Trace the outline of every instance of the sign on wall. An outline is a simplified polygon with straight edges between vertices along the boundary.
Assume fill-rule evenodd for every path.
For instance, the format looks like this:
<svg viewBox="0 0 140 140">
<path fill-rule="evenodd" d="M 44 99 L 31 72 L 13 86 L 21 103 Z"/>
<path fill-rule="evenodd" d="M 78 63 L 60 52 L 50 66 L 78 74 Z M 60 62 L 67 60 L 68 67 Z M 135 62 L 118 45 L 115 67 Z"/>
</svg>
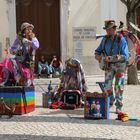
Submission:
<svg viewBox="0 0 140 140">
<path fill-rule="evenodd" d="M 83 57 L 83 44 L 79 41 L 74 41 L 74 56 L 76 59 L 80 59 L 81 57 L 82 55 Z"/>
<path fill-rule="evenodd" d="M 73 27 L 73 40 L 76 41 L 81 40 L 82 41 L 86 41 L 95 40 L 96 36 L 96 27 Z"/>
</svg>

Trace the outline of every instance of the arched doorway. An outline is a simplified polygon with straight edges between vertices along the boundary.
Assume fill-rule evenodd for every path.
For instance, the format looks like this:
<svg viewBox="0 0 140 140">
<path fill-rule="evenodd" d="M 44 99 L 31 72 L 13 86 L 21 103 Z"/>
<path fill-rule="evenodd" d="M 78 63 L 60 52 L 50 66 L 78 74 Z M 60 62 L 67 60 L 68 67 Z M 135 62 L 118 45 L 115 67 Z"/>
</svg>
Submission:
<svg viewBox="0 0 140 140">
<path fill-rule="evenodd" d="M 16 17 L 17 31 L 21 30 L 20 29 L 20 25 L 25 21 L 31 23 L 35 26 L 35 30 L 34 30 L 36 35 L 39 40 L 40 44 L 40 48 L 37 50 L 36 55 L 36 64 L 41 55 L 44 55 L 49 63 L 53 55 L 55 55 L 59 57 L 61 56 L 60 45 L 60 1 L 58 0 L 16 0 Z"/>
</svg>

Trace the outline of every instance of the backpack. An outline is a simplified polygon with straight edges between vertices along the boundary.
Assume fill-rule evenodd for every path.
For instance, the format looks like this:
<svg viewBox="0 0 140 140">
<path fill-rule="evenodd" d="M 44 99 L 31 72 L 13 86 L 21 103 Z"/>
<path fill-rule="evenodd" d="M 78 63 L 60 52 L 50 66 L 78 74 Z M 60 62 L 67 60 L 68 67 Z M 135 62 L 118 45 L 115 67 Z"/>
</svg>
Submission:
<svg viewBox="0 0 140 140">
<path fill-rule="evenodd" d="M 121 29 L 123 30 L 118 31 L 118 33 L 125 37 L 126 41 L 127 41 L 129 54 L 127 62 L 127 66 L 129 67 L 135 64 L 136 60 L 136 50 L 139 46 L 140 48 L 140 42 L 137 36 L 131 32 L 126 29 Z M 118 43 L 120 43 L 119 41 Z"/>
</svg>

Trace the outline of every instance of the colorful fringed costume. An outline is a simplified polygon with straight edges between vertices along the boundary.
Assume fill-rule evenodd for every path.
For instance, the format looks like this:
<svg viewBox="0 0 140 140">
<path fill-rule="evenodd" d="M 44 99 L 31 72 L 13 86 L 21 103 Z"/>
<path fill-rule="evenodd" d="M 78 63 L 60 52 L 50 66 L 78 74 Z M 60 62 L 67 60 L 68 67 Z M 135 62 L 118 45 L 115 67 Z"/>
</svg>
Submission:
<svg viewBox="0 0 140 140">
<path fill-rule="evenodd" d="M 37 39 L 33 33 L 29 31 L 34 28 L 35 27 L 31 24 L 27 23 L 23 23 L 21 27 L 21 31 L 18 35 L 10 49 L 10 54 L 14 55 L 16 57 L 10 58 L 6 58 L 0 63 L 1 67 L 1 72 L 0 70 L 1 76 L 1 86 L 9 86 L 16 85 L 28 86 L 32 85 L 33 75 L 33 59 L 35 51 L 35 50 L 39 48 L 39 43 Z M 31 35 L 29 34 L 30 32 L 32 35 L 32 37 L 28 38 L 26 37 L 27 36 Z M 27 35 L 25 36 L 25 32 L 29 33 Z M 24 30 L 28 30 L 26 31 Z M 30 28 L 31 26 L 31 29 Z M 13 81 L 15 82 L 12 82 Z"/>
<path fill-rule="evenodd" d="M 87 85 L 86 83 L 84 70 L 80 62 L 81 61 L 76 60 L 78 59 L 72 58 L 70 59 L 68 59 L 65 63 L 65 68 L 66 66 L 65 70 L 64 75 L 62 79 L 63 87 L 64 90 L 80 90 L 82 92 L 86 92 L 87 90 Z"/>
</svg>

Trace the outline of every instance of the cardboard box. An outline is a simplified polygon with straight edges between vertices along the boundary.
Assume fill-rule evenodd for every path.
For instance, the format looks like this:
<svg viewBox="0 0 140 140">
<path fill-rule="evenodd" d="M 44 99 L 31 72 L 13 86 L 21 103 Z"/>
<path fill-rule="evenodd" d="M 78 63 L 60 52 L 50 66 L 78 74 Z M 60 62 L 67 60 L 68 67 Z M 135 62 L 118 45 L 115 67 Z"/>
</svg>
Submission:
<svg viewBox="0 0 140 140">
<path fill-rule="evenodd" d="M 85 98 L 84 113 L 84 117 L 87 119 L 109 119 L 109 105 L 110 99 L 107 94 L 103 93 L 93 92 L 94 93 L 88 92 L 85 94 Z"/>
</svg>

